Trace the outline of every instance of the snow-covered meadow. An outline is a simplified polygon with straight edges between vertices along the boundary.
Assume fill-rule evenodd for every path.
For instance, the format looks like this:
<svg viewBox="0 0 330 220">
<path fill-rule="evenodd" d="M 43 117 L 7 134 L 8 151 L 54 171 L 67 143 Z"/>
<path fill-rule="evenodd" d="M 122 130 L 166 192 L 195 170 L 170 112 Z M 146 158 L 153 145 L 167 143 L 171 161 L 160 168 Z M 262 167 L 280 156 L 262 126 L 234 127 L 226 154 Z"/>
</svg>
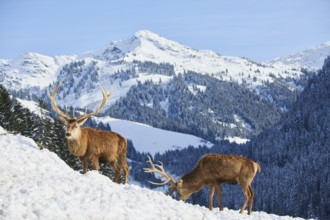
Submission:
<svg viewBox="0 0 330 220">
<path fill-rule="evenodd" d="M 131 184 L 123 185 L 116 184 L 106 177 L 101 175 L 94 171 L 84 174 L 74 171 L 53 153 L 45 149 L 40 151 L 35 142 L 28 138 L 18 135 L 9 134 L 0 126 L 0 219 L 54 219 L 58 220 L 65 219 L 114 219 L 118 220 L 125 219 L 185 219 L 189 220 L 200 219 L 271 219 L 294 219 L 287 216 L 282 217 L 264 212 L 253 212 L 250 217 L 245 213 L 241 216 L 237 210 L 225 210 L 221 212 L 217 209 L 210 211 L 206 208 L 177 201 L 162 193 L 154 191 Z"/>
<path fill-rule="evenodd" d="M 117 119 L 108 116 L 104 117 L 93 117 L 98 122 L 102 122 L 105 124 L 110 124 L 112 130 L 122 135 L 128 139 L 132 140 L 135 148 L 137 150 L 140 152 L 150 153 L 151 155 L 155 155 L 155 153 L 163 153 L 168 150 L 182 149 L 191 146 L 204 146 L 211 147 L 213 144 L 205 140 L 200 138 L 193 135 L 185 134 L 177 132 L 169 131 L 152 127 L 148 125 L 126 120 Z"/>
</svg>

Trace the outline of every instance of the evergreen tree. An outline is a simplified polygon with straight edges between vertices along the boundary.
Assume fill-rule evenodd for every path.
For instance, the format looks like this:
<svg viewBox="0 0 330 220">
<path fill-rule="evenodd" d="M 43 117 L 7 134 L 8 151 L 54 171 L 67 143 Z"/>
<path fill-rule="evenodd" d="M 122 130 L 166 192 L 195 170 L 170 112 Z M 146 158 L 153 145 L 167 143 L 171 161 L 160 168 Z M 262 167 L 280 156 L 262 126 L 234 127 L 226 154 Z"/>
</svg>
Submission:
<svg viewBox="0 0 330 220">
<path fill-rule="evenodd" d="M 14 130 L 11 127 L 13 126 L 10 124 L 12 117 L 12 109 L 13 103 L 12 98 L 11 98 L 9 93 L 5 87 L 1 84 L 0 85 L 0 126 L 1 126 L 9 131 L 10 131 Z"/>
<path fill-rule="evenodd" d="M 13 116 L 11 120 L 12 128 L 15 132 L 16 133 L 22 133 L 22 131 L 24 131 L 26 119 L 24 115 L 22 106 L 18 103 L 16 103 L 13 108 Z"/>
</svg>

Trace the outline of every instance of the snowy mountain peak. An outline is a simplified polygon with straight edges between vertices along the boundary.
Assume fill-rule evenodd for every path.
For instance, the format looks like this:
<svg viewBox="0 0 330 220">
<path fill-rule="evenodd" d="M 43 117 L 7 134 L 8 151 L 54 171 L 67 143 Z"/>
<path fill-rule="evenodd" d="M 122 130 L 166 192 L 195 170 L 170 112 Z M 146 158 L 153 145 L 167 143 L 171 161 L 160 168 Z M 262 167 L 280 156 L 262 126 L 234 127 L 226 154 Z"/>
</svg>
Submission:
<svg viewBox="0 0 330 220">
<path fill-rule="evenodd" d="M 138 38 L 142 38 L 157 39 L 161 38 L 165 39 L 164 38 L 160 36 L 161 35 L 155 33 L 148 30 L 140 30 L 136 32 L 135 31 L 134 37 Z"/>
<path fill-rule="evenodd" d="M 175 73 L 183 73 L 188 71 L 192 71 L 205 74 L 213 74 L 215 77 L 226 80 L 234 80 L 240 83 L 243 80 L 249 81 L 248 76 L 246 79 L 242 79 L 242 72 L 249 73 L 245 75 L 252 77 L 261 69 L 264 69 L 265 74 L 272 72 L 278 72 L 283 70 L 283 68 L 275 70 L 271 67 L 261 67 L 260 65 L 243 58 L 219 55 L 213 51 L 205 50 L 197 50 L 179 43 L 165 38 L 148 30 L 142 30 L 137 32 L 130 38 L 126 40 L 114 41 L 104 49 L 94 53 L 92 56 L 97 59 L 101 59 L 107 62 L 119 63 L 117 62 L 131 63 L 135 61 L 159 63 L 167 63 L 173 65 Z"/>
<path fill-rule="evenodd" d="M 169 50 L 173 50 L 179 52 L 183 52 L 184 50 L 188 50 L 189 52 L 194 51 L 193 49 L 183 45 L 175 41 L 170 40 L 160 35 L 147 30 L 142 30 L 137 32 L 136 32 L 132 38 L 133 43 L 134 42 L 138 42 L 140 47 L 139 49 L 152 49 L 151 47 L 155 47 L 154 49 Z M 146 46 L 147 48 L 144 47 Z"/>
<path fill-rule="evenodd" d="M 293 68 L 298 68 L 296 69 L 304 68 L 310 70 L 317 70 L 321 68 L 327 56 L 330 56 L 330 41 L 328 41 L 310 48 L 303 51 L 302 52 L 289 55 L 289 56 L 277 58 L 275 60 L 268 62 L 271 64 L 275 66 L 290 66 Z"/>
<path fill-rule="evenodd" d="M 18 57 L 18 59 L 34 59 L 38 58 L 37 59 L 41 58 L 42 59 L 46 59 L 51 58 L 45 55 L 40 54 L 35 52 L 27 52 Z"/>
<path fill-rule="evenodd" d="M 195 56 L 196 50 L 193 49 L 180 44 L 174 41 L 165 38 L 157 34 L 147 30 L 142 30 L 136 32 L 132 37 L 126 40 L 113 41 L 104 49 L 95 53 L 93 57 L 96 58 L 106 59 L 108 61 L 115 61 L 113 62 L 122 61 L 128 62 L 137 61 L 149 61 L 157 63 L 168 63 L 173 64 L 173 60 L 175 60 L 175 57 L 181 57 L 184 55 L 191 56 Z"/>
</svg>

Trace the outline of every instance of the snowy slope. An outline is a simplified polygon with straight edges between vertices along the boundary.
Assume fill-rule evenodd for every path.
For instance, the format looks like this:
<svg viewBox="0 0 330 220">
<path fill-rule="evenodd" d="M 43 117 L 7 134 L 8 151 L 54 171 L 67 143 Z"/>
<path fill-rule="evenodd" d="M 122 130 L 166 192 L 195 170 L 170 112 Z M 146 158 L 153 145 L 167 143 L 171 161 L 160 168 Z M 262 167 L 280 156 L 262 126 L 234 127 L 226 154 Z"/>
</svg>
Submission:
<svg viewBox="0 0 330 220">
<path fill-rule="evenodd" d="M 321 69 L 327 56 L 330 56 L 330 41 L 324 43 L 308 49 L 302 52 L 290 55 L 286 57 L 281 57 L 269 62 L 269 64 L 273 64 L 275 66 L 279 67 L 288 66 L 292 66 L 292 68 L 297 68 L 295 69 L 304 68 L 310 70 L 316 70 Z"/>
<path fill-rule="evenodd" d="M 32 140 L 19 135 L 8 134 L 0 127 L 0 195 L 0 219 L 47 219 L 51 220 L 72 219 L 78 220 L 83 219 L 129 219 L 140 220 L 151 219 L 185 219 L 189 220 L 200 219 L 206 219 L 210 220 L 217 219 L 263 219 L 267 220 L 284 219 L 299 219 L 301 218 L 282 217 L 262 212 L 254 212 L 249 217 L 245 212 L 242 216 L 235 210 L 226 209 L 221 212 L 216 209 L 210 212 L 207 208 L 176 201 L 160 192 L 153 191 L 133 185 L 120 185 L 113 183 L 110 179 L 95 172 L 89 172 L 84 175 L 74 171 L 55 155 L 47 150 L 39 150 L 37 146 Z"/>
<path fill-rule="evenodd" d="M 61 56 L 51 57 L 43 55 L 36 53 L 26 53 L 13 60 L 0 60 L 0 82 L 7 86 L 8 88 L 17 90 L 35 86 L 42 88 L 46 87 L 56 79 L 59 68 L 65 64 L 70 62 L 75 59 L 75 56 Z"/>
<path fill-rule="evenodd" d="M 149 153 L 153 155 L 158 152 L 163 153 L 168 150 L 172 150 L 185 148 L 189 146 L 195 146 L 193 147 L 204 146 L 212 147 L 212 143 L 192 135 L 169 131 L 156 128 L 143 124 L 135 122 L 123 120 L 116 119 L 108 117 L 104 117 L 100 118 L 94 117 L 97 122 L 109 123 L 111 127 L 112 131 L 116 132 L 133 141 L 134 146 L 137 151 L 142 152 Z"/>
<path fill-rule="evenodd" d="M 39 107 L 37 103 L 33 101 L 25 100 L 18 98 L 15 99 L 22 105 L 22 107 L 29 109 L 33 114 L 37 115 L 42 118 L 43 118 L 45 114 L 46 115 L 48 111 Z"/>
</svg>

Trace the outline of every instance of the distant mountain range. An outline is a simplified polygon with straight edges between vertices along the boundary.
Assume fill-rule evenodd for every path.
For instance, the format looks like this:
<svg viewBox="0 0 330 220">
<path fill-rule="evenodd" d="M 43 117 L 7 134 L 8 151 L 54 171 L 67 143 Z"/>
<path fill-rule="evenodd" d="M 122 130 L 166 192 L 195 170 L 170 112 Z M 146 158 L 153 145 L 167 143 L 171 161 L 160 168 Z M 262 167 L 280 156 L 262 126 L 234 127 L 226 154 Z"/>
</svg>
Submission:
<svg viewBox="0 0 330 220">
<path fill-rule="evenodd" d="M 330 41 L 296 54 L 291 55 L 263 63 L 257 63 L 245 58 L 221 55 L 212 51 L 204 50 L 199 51 L 171 40 L 166 39 L 159 35 L 146 30 L 135 32 L 134 36 L 127 40 L 114 41 L 104 48 L 94 51 L 87 52 L 81 55 L 59 56 L 52 57 L 35 53 L 28 52 L 15 59 L 10 60 L 0 59 L 0 75 L 1 83 L 5 84 L 10 89 L 19 89 L 36 86 L 42 89 L 57 80 L 59 73 L 64 66 L 71 63 L 84 60 L 86 64 L 94 61 L 99 69 L 100 75 L 113 75 L 116 71 L 134 67 L 133 63 L 136 61 L 143 62 L 150 62 L 159 64 L 164 63 L 172 65 L 176 74 L 191 71 L 210 75 L 215 78 L 228 81 L 235 81 L 240 84 L 245 80 L 253 86 L 260 85 L 264 81 L 271 81 L 274 79 L 268 74 L 284 77 L 297 77 L 301 75 L 300 68 L 313 69 L 318 69 L 322 67 L 324 60 L 330 53 Z M 255 76 L 258 80 L 252 80 Z"/>
<path fill-rule="evenodd" d="M 213 141 L 226 138 L 249 138 L 274 124 L 302 89 L 307 76 L 301 69 L 314 70 L 322 67 L 323 61 L 330 52 L 330 46 L 329 42 L 297 54 L 263 63 L 258 63 L 245 58 L 221 55 L 211 51 L 199 51 L 171 40 L 166 39 L 159 35 L 146 30 L 136 32 L 130 39 L 112 42 L 104 48 L 79 55 L 51 57 L 35 53 L 27 53 L 13 60 L 0 60 L 0 83 L 10 90 L 15 91 L 20 97 L 29 99 L 39 97 L 46 101 L 45 92 L 47 88 L 51 89 L 53 85 L 63 81 L 57 95 L 59 106 L 66 105 L 81 108 L 93 109 L 100 101 L 102 96 L 97 84 L 102 84 L 112 92 L 112 96 L 104 112 L 116 117 L 145 123 L 161 128 L 188 133 Z"/>
</svg>

